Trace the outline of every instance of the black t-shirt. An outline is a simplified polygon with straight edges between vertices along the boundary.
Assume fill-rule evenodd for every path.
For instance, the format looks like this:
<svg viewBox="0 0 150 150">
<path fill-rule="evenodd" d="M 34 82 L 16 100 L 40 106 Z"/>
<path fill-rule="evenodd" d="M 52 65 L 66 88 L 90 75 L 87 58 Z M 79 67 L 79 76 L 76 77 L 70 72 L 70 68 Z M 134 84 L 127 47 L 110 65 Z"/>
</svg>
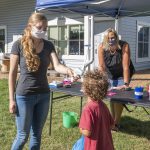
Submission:
<svg viewBox="0 0 150 150">
<path fill-rule="evenodd" d="M 43 39 L 44 45 L 42 50 L 38 55 L 40 59 L 40 65 L 38 71 L 34 72 L 32 72 L 28 71 L 25 60 L 25 58 L 23 55 L 23 51 L 21 43 L 21 40 L 18 40 L 15 42 L 14 43 L 11 50 L 11 53 L 19 56 L 20 74 L 20 76 L 17 83 L 16 92 L 17 95 L 29 95 L 33 94 L 44 93 L 49 92 L 49 90 L 47 78 L 47 69 L 49 65 L 51 60 L 50 59 L 50 53 L 55 52 L 55 49 L 52 43 L 49 41 Z"/>
<path fill-rule="evenodd" d="M 108 72 L 108 77 L 113 80 L 115 80 L 121 77 L 123 77 L 123 72 L 122 57 L 122 49 L 123 45 L 127 42 L 121 41 L 119 41 L 119 46 L 120 44 L 121 49 L 119 49 L 113 54 L 111 54 L 109 50 L 104 50 L 104 58 L 107 74 Z"/>
</svg>

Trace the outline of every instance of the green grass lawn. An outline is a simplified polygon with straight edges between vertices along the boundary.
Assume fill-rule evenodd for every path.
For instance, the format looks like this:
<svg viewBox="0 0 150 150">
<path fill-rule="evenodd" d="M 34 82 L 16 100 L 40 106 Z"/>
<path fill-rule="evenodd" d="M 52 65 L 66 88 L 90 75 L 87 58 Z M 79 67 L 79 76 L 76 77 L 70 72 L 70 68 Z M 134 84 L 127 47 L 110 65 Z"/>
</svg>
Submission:
<svg viewBox="0 0 150 150">
<path fill-rule="evenodd" d="M 78 113 L 79 115 L 80 103 L 80 98 L 78 97 L 72 97 L 67 99 L 67 98 L 60 100 L 55 100 L 53 104 L 53 111 L 52 130 L 52 134 L 50 137 L 48 133 L 49 131 L 49 115 L 48 117 L 45 125 L 43 130 L 41 150 L 71 150 L 71 148 L 73 144 L 80 136 L 79 132 L 78 127 L 76 127 L 68 129 L 64 128 L 62 124 L 62 112 L 67 111 L 73 111 Z M 150 118 L 145 112 L 142 108 L 138 107 L 134 112 L 130 113 L 125 110 L 124 110 L 121 122 L 122 127 L 124 128 L 119 132 L 112 132 L 114 144 L 116 150 L 150 150 Z M 8 106 L 8 87 L 7 80 L 0 80 L 0 150 L 10 150 L 11 145 L 16 133 L 15 120 L 14 116 L 10 114 L 9 115 Z M 28 144 L 26 144 L 24 150 L 28 150 Z M 132 109 L 135 108 L 131 106 L 128 108 Z M 150 112 L 150 108 L 148 111 Z"/>
</svg>

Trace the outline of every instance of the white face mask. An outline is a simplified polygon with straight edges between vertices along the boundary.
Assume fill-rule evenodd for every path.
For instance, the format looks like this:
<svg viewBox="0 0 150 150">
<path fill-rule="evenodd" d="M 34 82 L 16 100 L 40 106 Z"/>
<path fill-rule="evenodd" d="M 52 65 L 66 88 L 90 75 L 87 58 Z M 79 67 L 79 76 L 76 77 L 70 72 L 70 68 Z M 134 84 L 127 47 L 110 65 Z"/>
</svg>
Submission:
<svg viewBox="0 0 150 150">
<path fill-rule="evenodd" d="M 31 33 L 33 37 L 40 39 L 44 39 L 45 37 L 46 31 L 40 30 L 35 27 L 32 27 Z"/>
</svg>

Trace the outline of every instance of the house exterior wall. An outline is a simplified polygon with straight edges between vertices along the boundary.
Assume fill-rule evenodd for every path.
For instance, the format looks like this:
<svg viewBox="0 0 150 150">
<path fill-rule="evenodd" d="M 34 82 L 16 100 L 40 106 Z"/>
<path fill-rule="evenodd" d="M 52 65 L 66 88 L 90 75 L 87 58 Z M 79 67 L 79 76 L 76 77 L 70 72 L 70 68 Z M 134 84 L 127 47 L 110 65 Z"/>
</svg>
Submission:
<svg viewBox="0 0 150 150">
<path fill-rule="evenodd" d="M 119 34 L 121 35 L 121 39 L 122 39 L 128 42 L 130 46 L 131 52 L 131 58 L 136 69 L 137 70 L 149 69 L 150 67 L 150 59 L 149 61 L 137 62 L 136 58 L 137 46 L 137 23 L 138 21 L 146 23 L 150 23 L 150 17 L 132 17 L 134 18 L 124 17 L 126 18 L 119 19 Z M 150 54 L 150 50 L 149 48 L 149 52 Z"/>
<path fill-rule="evenodd" d="M 28 18 L 33 11 L 34 11 L 35 5 L 35 0 L 1 0 L 0 5 L 0 26 L 6 26 L 7 30 L 7 46 L 5 51 L 6 53 L 10 52 L 10 51 L 12 44 L 14 35 L 18 35 L 22 34 L 23 30 L 27 23 L 28 19 Z"/>
<path fill-rule="evenodd" d="M 114 20 L 106 20 L 104 21 L 95 21 L 94 28 L 94 34 L 98 34 L 104 32 L 106 29 L 111 28 L 115 28 L 115 24 Z"/>
<path fill-rule="evenodd" d="M 8 0 L 1 0 L 0 9 L 0 26 L 6 26 L 7 34 L 7 46 L 5 52 L 8 53 L 10 52 L 13 41 L 17 38 L 17 36 L 23 33 L 23 30 L 27 24 L 28 18 L 30 15 L 34 10 L 35 6 L 35 1 L 37 0 L 25 0 L 27 1 L 20 0 L 14 0 L 16 1 Z M 140 17 L 130 18 L 127 17 L 119 19 L 119 34 L 121 35 L 121 39 L 126 41 L 129 43 L 131 51 L 131 58 L 136 68 L 136 70 L 147 69 L 150 65 L 150 61 L 141 62 L 137 62 L 136 58 L 137 40 L 137 21 L 145 22 L 146 23 L 150 23 L 150 17 Z M 94 35 L 96 35 L 104 31 L 108 28 L 113 27 L 114 29 L 115 25 L 114 20 L 108 20 L 102 21 L 101 19 L 97 19 L 95 20 L 94 29 Z M 65 57 L 64 60 L 67 65 L 74 68 L 77 67 L 83 66 L 85 58 L 86 57 L 78 56 L 72 56 L 68 58 Z M 61 15 L 59 14 L 47 14 L 45 13 L 48 18 L 48 20 L 54 19 L 55 17 Z M 95 48 L 94 47 L 95 61 L 93 64 L 94 66 L 98 65 L 97 53 L 97 49 Z M 73 18 L 77 18 L 76 15 L 73 15 Z"/>
</svg>

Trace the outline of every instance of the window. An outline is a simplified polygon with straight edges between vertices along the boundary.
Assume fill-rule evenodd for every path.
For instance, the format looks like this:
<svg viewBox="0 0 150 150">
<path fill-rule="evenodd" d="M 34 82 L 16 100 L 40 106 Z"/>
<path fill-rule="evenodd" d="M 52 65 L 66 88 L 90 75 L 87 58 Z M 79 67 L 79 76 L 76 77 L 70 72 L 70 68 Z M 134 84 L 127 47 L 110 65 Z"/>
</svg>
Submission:
<svg viewBox="0 0 150 150">
<path fill-rule="evenodd" d="M 0 53 L 4 53 L 5 51 L 5 29 L 0 28 Z"/>
<path fill-rule="evenodd" d="M 53 42 L 53 43 L 55 46 L 56 52 L 57 50 L 58 55 L 67 55 L 67 28 L 66 26 L 62 26 L 58 27 L 59 26 L 52 26 L 54 27 L 49 27 L 48 34 L 48 39 Z"/>
<path fill-rule="evenodd" d="M 52 41 L 55 46 L 57 53 L 62 56 L 63 55 L 84 55 L 84 26 L 82 25 L 70 25 L 66 26 L 50 26 L 48 30 L 48 39 Z"/>
<path fill-rule="evenodd" d="M 69 54 L 72 55 L 84 55 L 84 31 L 83 26 L 77 26 L 73 25 L 75 26 L 70 26 L 69 29 Z"/>
<path fill-rule="evenodd" d="M 148 59 L 150 57 L 150 53 L 149 49 L 150 45 L 150 26 L 145 25 L 141 24 L 138 24 L 138 46 L 137 57 L 138 61 L 142 61 L 147 59 L 146 58 Z"/>
</svg>

